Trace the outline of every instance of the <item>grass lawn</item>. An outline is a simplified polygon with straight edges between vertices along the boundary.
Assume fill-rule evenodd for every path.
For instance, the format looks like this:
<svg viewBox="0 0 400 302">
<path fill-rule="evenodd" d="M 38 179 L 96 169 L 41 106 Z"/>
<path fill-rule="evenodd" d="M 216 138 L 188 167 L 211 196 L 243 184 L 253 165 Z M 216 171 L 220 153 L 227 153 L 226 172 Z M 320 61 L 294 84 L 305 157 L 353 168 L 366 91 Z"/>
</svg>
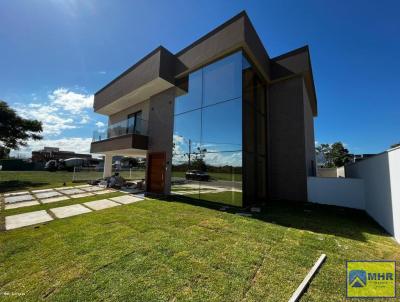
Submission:
<svg viewBox="0 0 400 302">
<path fill-rule="evenodd" d="M 41 189 L 45 188 L 58 187 L 62 186 L 64 182 L 68 185 L 73 185 L 72 178 L 73 172 L 61 171 L 54 172 L 42 171 L 0 171 L 0 193 L 5 192 L 16 191 L 20 190 Z"/>
<path fill-rule="evenodd" d="M 187 197 L 195 199 L 199 198 L 206 201 L 217 202 L 223 204 L 235 206 L 240 207 L 242 206 L 242 192 L 229 192 L 207 193 L 200 193 L 201 194 L 197 194 L 187 195 Z"/>
<path fill-rule="evenodd" d="M 35 227 L 29 227 L 0 233 L 0 293 L 6 292 L 25 295 L 19 300 L 30 301 L 261 301 L 287 301 L 322 252 L 328 255 L 326 262 L 310 286 L 302 301 L 345 301 L 345 260 L 358 259 L 400 259 L 400 247 L 362 212 L 309 204 L 287 203 L 273 203 L 251 218 L 225 212 L 221 212 L 209 207 L 173 201 L 149 200 L 133 204 L 54 221 Z M 17 301 L 18 297 L 3 296 L 1 301 Z"/>
</svg>

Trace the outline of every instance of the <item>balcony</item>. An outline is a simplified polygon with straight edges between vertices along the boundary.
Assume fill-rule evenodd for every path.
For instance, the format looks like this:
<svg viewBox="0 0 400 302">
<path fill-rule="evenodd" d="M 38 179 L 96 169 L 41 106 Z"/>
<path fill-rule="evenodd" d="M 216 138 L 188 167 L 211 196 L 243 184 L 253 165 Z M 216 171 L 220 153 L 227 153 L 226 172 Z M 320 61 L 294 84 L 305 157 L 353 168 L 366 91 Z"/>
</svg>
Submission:
<svg viewBox="0 0 400 302">
<path fill-rule="evenodd" d="M 91 146 L 91 153 L 112 153 L 122 155 L 145 155 L 144 151 L 148 149 L 148 138 L 147 134 L 148 126 L 148 121 L 138 118 L 131 118 L 109 125 L 105 131 L 94 131 Z"/>
</svg>

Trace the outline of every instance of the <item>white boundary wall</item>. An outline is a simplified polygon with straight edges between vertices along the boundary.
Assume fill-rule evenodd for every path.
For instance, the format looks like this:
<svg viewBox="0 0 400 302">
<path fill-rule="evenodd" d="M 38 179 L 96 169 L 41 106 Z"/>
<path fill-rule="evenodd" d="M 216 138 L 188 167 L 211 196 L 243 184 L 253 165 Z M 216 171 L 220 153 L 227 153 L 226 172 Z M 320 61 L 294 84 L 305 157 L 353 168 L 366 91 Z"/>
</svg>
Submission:
<svg viewBox="0 0 400 302">
<path fill-rule="evenodd" d="M 377 155 L 346 166 L 345 169 L 346 178 L 308 177 L 307 185 L 308 189 L 308 198 L 309 202 L 340 206 L 358 209 L 363 209 L 378 223 L 400 243 L 400 146 Z"/>
<path fill-rule="evenodd" d="M 365 196 L 364 179 L 338 178 L 316 177 L 308 177 L 307 183 L 308 199 L 311 202 L 332 205 L 365 210 Z"/>
<path fill-rule="evenodd" d="M 350 165 L 346 166 L 346 176 L 363 179 L 365 183 L 365 209 L 370 216 L 374 219 L 400 242 L 400 148 L 396 148 L 380 154 L 363 160 Z"/>
</svg>

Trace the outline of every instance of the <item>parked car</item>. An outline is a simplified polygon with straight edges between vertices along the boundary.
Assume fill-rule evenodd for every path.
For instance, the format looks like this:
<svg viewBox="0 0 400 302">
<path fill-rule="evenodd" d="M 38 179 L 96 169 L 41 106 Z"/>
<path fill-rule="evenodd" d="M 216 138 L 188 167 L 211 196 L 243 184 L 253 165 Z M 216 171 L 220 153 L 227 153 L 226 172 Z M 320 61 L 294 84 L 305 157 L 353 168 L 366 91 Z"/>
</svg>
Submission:
<svg viewBox="0 0 400 302">
<path fill-rule="evenodd" d="M 57 171 L 58 167 L 58 164 L 56 160 L 48 160 L 50 161 L 46 162 L 45 166 L 45 170 L 52 172 L 53 172 Z"/>
<path fill-rule="evenodd" d="M 185 178 L 188 180 L 194 180 L 205 181 L 209 181 L 210 179 L 210 177 L 208 173 L 203 171 L 197 170 L 190 170 L 185 173 Z"/>
</svg>

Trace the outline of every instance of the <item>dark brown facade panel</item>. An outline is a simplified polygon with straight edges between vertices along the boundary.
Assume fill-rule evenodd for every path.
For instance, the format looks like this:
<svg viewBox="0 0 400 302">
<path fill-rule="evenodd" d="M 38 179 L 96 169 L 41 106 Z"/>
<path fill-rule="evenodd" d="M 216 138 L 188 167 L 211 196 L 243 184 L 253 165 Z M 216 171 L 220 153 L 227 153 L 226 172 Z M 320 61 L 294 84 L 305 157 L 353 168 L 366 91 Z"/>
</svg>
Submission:
<svg viewBox="0 0 400 302">
<path fill-rule="evenodd" d="M 141 60 L 140 64 L 136 64 L 127 72 L 113 81 L 107 86 L 95 94 L 94 107 L 95 111 L 103 107 L 128 94 L 146 84 L 160 77 L 174 85 L 175 79 L 175 75 L 177 71 L 185 70 L 186 67 L 171 53 L 163 47 L 159 47 L 151 56 L 146 56 L 146 60 Z"/>
<path fill-rule="evenodd" d="M 298 75 L 303 75 L 305 80 L 306 87 L 308 91 L 309 99 L 312 110 L 315 117 L 318 113 L 316 96 L 309 50 L 308 45 L 300 48 L 272 59 L 271 62 L 271 72 L 272 80 L 277 80 L 281 78 L 285 78 Z"/>
<path fill-rule="evenodd" d="M 135 134 L 128 134 L 125 135 L 96 142 L 91 142 L 91 148 L 90 153 L 101 153 L 119 150 L 131 149 L 135 149 L 148 150 L 148 137 L 146 136 Z"/>
<path fill-rule="evenodd" d="M 271 187 L 270 190 L 271 199 L 307 201 L 307 184 L 305 159 L 304 111 L 302 85 L 302 77 L 297 77 L 279 82 L 269 86 L 269 129 L 268 133 L 270 137 L 269 156 L 269 175 Z"/>
<path fill-rule="evenodd" d="M 315 147 L 314 126 L 313 115 L 309 100 L 308 91 L 303 83 L 303 94 L 304 116 L 304 122 L 305 140 L 306 156 L 305 161 L 307 172 L 307 176 L 316 176 L 316 168 Z"/>
<path fill-rule="evenodd" d="M 150 140 L 149 138 L 148 152 L 160 152 L 165 153 L 166 157 L 165 186 L 165 194 L 170 194 L 170 188 L 172 160 L 173 136 L 173 120 L 174 112 L 175 88 L 170 88 L 150 98 L 149 124 L 148 131 Z"/>
<path fill-rule="evenodd" d="M 220 30 L 209 36 L 205 39 L 184 51 L 177 54 L 178 58 L 188 69 L 192 70 L 200 67 L 235 50 L 240 48 L 244 42 L 244 18 L 241 17 Z"/>
<path fill-rule="evenodd" d="M 244 19 L 245 43 L 245 47 L 246 53 L 251 56 L 251 60 L 254 61 L 266 79 L 264 80 L 270 80 L 270 60 L 267 52 L 263 44 L 253 26 L 249 18 L 246 16 Z"/>
</svg>

